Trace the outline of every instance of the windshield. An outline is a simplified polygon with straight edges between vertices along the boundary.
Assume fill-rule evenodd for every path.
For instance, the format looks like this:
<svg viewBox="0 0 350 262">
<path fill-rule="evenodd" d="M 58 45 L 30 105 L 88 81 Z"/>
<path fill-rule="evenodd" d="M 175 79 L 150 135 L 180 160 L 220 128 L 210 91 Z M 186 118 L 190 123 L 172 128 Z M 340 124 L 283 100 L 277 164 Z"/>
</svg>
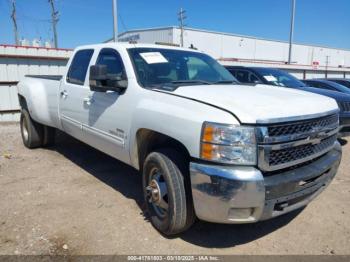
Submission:
<svg viewBox="0 0 350 262">
<path fill-rule="evenodd" d="M 295 88 L 298 87 L 305 87 L 306 85 L 295 77 L 290 74 L 287 73 L 280 70 L 272 69 L 256 68 L 254 70 L 261 74 L 264 79 L 271 84 L 276 86 L 289 87 Z"/>
<path fill-rule="evenodd" d="M 340 80 L 335 80 L 333 81 L 335 82 L 339 84 L 347 87 L 350 88 L 350 81 Z M 334 80 L 332 80 L 330 80 L 332 81 Z"/>
<path fill-rule="evenodd" d="M 345 93 L 349 93 L 350 92 L 349 88 L 346 87 L 346 86 L 336 83 L 337 82 L 326 81 L 327 84 L 333 87 L 338 91 Z"/>
<path fill-rule="evenodd" d="M 201 53 L 195 52 L 169 49 L 155 48 L 130 48 L 129 53 L 130 57 L 134 65 L 136 75 L 140 84 L 144 87 L 157 87 L 165 85 L 189 85 L 200 84 L 233 83 L 237 81 L 226 69 L 215 60 L 209 56 Z"/>
</svg>

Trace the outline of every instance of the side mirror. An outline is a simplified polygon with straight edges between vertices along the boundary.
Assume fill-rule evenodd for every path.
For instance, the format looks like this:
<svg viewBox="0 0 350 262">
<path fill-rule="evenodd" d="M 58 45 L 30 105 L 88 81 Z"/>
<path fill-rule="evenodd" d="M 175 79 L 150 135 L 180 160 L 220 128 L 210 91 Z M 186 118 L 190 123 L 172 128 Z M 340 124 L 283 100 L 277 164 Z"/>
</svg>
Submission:
<svg viewBox="0 0 350 262">
<path fill-rule="evenodd" d="M 112 91 L 121 92 L 127 88 L 128 83 L 127 79 L 123 79 L 122 77 L 109 75 L 107 70 L 107 66 L 105 65 L 91 65 L 90 68 L 89 82 L 90 88 L 93 91 L 101 92 Z"/>
</svg>

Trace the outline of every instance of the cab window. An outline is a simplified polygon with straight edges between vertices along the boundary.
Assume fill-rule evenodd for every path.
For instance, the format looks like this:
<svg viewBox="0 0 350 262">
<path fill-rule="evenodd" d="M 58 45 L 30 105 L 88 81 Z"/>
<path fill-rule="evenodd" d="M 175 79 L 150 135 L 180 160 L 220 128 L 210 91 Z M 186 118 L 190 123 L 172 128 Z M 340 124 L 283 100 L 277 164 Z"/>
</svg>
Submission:
<svg viewBox="0 0 350 262">
<path fill-rule="evenodd" d="M 124 65 L 121 58 L 119 53 L 116 50 L 108 48 L 106 48 L 101 50 L 97 59 L 96 64 L 97 65 L 106 65 L 107 67 L 107 75 L 113 78 L 125 78 L 125 72 Z"/>
<path fill-rule="evenodd" d="M 260 83 L 260 82 L 257 76 L 251 72 L 246 70 L 237 70 L 236 72 L 236 76 L 237 80 L 243 83 Z"/>
<path fill-rule="evenodd" d="M 87 50 L 81 50 L 76 53 L 70 66 L 67 76 L 67 82 L 70 83 L 80 85 L 84 85 L 86 75 L 91 58 L 93 54 L 94 50 L 90 49 L 85 49 Z"/>
<path fill-rule="evenodd" d="M 311 87 L 319 88 L 321 89 L 334 90 L 334 89 L 326 84 L 318 82 L 312 81 L 307 81 L 309 82 L 305 82 Z"/>
</svg>

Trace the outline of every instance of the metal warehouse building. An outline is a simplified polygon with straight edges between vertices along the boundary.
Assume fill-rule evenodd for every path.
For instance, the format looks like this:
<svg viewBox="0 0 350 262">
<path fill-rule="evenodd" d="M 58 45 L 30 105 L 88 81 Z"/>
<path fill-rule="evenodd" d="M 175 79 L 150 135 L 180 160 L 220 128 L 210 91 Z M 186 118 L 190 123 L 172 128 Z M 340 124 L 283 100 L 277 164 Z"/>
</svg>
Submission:
<svg viewBox="0 0 350 262">
<path fill-rule="evenodd" d="M 293 44 L 293 50 L 292 65 L 287 65 L 289 46 L 287 42 L 262 39 L 254 37 L 236 35 L 227 33 L 216 32 L 190 28 L 185 28 L 184 33 L 184 46 L 188 47 L 192 46 L 211 55 L 225 65 L 236 65 L 265 66 L 283 68 L 300 78 L 304 78 L 325 77 L 326 73 L 329 77 L 350 77 L 350 50 L 346 50 L 317 46 L 298 44 Z M 181 41 L 181 31 L 179 27 L 172 27 L 154 28 L 128 31 L 119 35 L 119 41 L 135 41 L 141 43 L 159 43 L 179 45 Z"/>
</svg>

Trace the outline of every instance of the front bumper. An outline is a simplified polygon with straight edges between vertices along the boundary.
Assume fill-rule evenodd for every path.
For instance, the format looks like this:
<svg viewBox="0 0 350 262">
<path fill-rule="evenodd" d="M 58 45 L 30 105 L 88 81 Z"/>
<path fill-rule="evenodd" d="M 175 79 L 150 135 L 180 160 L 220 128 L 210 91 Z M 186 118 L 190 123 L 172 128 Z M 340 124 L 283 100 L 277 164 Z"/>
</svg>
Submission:
<svg viewBox="0 0 350 262">
<path fill-rule="evenodd" d="M 289 212 L 304 206 L 310 202 L 328 186 L 334 177 L 338 169 L 342 154 L 340 145 L 337 141 L 334 148 L 323 156 L 310 164 L 299 167 L 295 169 L 271 175 L 263 175 L 261 171 L 254 167 L 232 167 L 213 165 L 201 164 L 193 162 L 190 165 L 192 192 L 195 210 L 197 217 L 202 220 L 219 223 L 250 223 L 275 217 Z"/>
</svg>

